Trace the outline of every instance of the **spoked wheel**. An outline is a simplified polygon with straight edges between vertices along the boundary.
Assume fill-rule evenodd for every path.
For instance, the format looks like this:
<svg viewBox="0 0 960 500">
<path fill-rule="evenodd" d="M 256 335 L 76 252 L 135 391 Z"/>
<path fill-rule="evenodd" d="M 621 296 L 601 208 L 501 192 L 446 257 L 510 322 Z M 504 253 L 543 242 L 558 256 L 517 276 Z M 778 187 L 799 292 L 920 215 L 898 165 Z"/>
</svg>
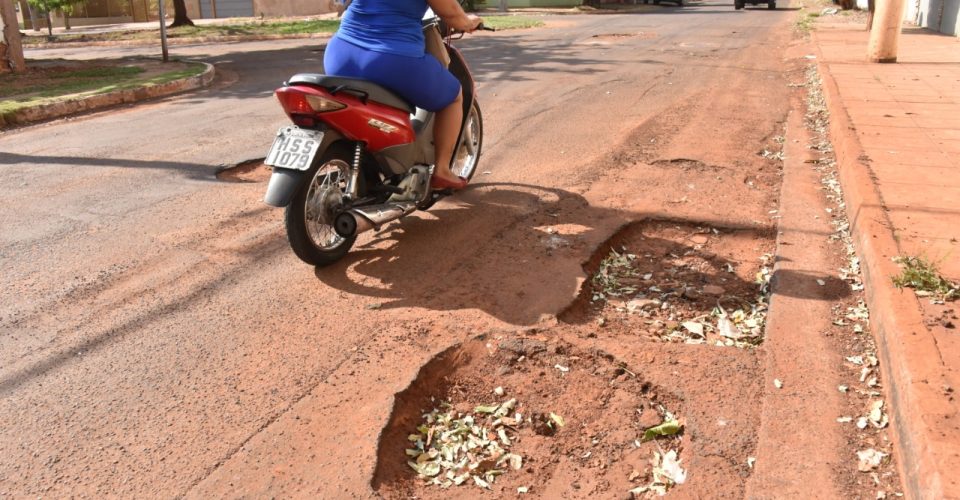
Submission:
<svg viewBox="0 0 960 500">
<path fill-rule="evenodd" d="M 353 154 L 342 148 L 331 147 L 307 173 L 310 181 L 303 186 L 285 211 L 285 223 L 289 242 L 295 254 L 306 263 L 317 266 L 324 266 L 334 263 L 345 255 L 353 245 L 356 237 L 344 238 L 337 234 L 333 225 L 336 210 L 342 203 Z"/>
<path fill-rule="evenodd" d="M 467 118 L 461 143 L 454 156 L 451 171 L 456 175 L 470 180 L 475 174 L 481 152 L 483 135 L 482 118 L 478 103 L 474 100 Z"/>
</svg>

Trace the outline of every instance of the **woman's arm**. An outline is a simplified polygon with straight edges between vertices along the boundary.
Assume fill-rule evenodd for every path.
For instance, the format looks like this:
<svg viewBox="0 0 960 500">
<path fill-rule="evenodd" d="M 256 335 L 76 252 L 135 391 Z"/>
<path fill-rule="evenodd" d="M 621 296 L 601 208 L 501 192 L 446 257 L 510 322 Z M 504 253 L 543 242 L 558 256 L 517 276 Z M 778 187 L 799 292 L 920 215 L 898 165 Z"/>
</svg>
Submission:
<svg viewBox="0 0 960 500">
<path fill-rule="evenodd" d="M 471 14 L 467 14 L 456 0 L 427 0 L 428 4 L 431 8 L 443 21 L 456 30 L 467 32 L 471 32 L 477 29 L 482 22 L 478 16 Z"/>
</svg>

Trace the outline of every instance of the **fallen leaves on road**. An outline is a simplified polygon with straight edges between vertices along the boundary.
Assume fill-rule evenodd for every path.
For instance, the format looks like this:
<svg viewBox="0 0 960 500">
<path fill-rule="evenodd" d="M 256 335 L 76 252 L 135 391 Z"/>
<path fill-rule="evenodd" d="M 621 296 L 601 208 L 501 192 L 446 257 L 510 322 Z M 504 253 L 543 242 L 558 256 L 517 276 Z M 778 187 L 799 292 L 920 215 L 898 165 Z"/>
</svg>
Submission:
<svg viewBox="0 0 960 500">
<path fill-rule="evenodd" d="M 516 399 L 512 399 L 499 404 L 475 406 L 473 414 L 454 416 L 450 404 L 444 404 L 423 416 L 424 422 L 417 429 L 418 433 L 409 435 L 408 439 L 414 446 L 406 450 L 406 455 L 414 459 L 407 463 L 425 482 L 445 488 L 470 482 L 488 490 L 497 477 L 509 469 L 517 470 L 522 467 L 523 459 L 520 455 L 508 452 L 512 442 L 507 432 L 516 433 L 517 428 L 524 423 L 519 413 L 509 416 L 516 406 Z"/>
<path fill-rule="evenodd" d="M 692 249 L 685 253 L 668 253 L 669 264 L 658 271 L 642 273 L 639 269 L 652 255 L 637 256 L 622 246 L 619 251 L 612 249 L 602 261 L 592 279 L 592 302 L 604 301 L 618 312 L 645 318 L 650 331 L 664 340 L 692 344 L 715 343 L 720 346 L 754 347 L 762 342 L 768 305 L 770 279 L 772 275 L 772 255 L 764 254 L 755 280 L 760 292 L 749 299 L 732 294 L 723 286 L 700 282 L 690 278 L 704 272 L 697 251 Z M 697 243 L 697 249 L 709 241 L 707 233 L 697 233 L 689 240 Z M 704 299 L 716 304 L 704 310 Z M 724 270 L 734 272 L 733 266 L 727 263 Z M 602 315 L 604 325 L 609 321 Z"/>
<path fill-rule="evenodd" d="M 900 482 L 890 453 L 876 450 L 878 443 L 890 443 L 884 428 L 888 426 L 884 402 L 877 400 L 882 394 L 875 390 L 881 383 L 881 371 L 875 353 L 876 347 L 870 332 L 870 314 L 863 297 L 864 288 L 861 262 L 852 238 L 850 222 L 833 147 L 828 137 L 830 118 L 816 65 L 809 65 L 807 72 L 807 100 L 806 125 L 814 134 L 808 147 L 815 156 L 813 169 L 818 173 L 826 197 L 832 206 L 827 211 L 834 232 L 829 237 L 845 254 L 844 264 L 839 269 L 838 277 L 849 285 L 854 296 L 833 306 L 832 324 L 841 328 L 838 340 L 848 347 L 847 354 L 858 354 L 846 357 L 851 378 L 859 379 L 837 387 L 848 398 L 851 411 L 862 412 L 858 417 L 843 416 L 836 420 L 842 423 L 856 421 L 855 428 L 849 428 L 851 443 L 850 453 L 857 453 L 858 463 L 842 469 L 869 472 L 872 480 L 871 488 L 875 486 L 883 489 L 876 498 L 886 498 L 886 491 L 895 491 Z M 866 489 L 860 493 L 874 492 Z"/>
<path fill-rule="evenodd" d="M 888 423 L 888 416 L 883 412 L 884 402 L 883 400 L 877 400 L 872 403 L 869 415 L 868 416 L 870 423 L 877 428 L 882 428 L 886 427 Z"/>
<path fill-rule="evenodd" d="M 879 466 L 887 454 L 871 448 L 865 450 L 856 452 L 859 460 L 858 470 L 862 472 L 868 472 Z"/>
<path fill-rule="evenodd" d="M 595 290 L 592 301 L 606 300 L 610 297 L 621 297 L 638 291 L 637 287 L 625 283 L 626 279 L 638 277 L 638 272 L 632 267 L 632 262 L 636 259 L 636 255 L 628 253 L 623 249 L 623 253 L 619 253 L 613 248 L 610 253 L 601 263 L 600 267 L 593 279 Z"/>
<path fill-rule="evenodd" d="M 679 485 L 684 483 L 686 479 L 686 472 L 681 465 L 682 459 L 678 459 L 678 455 L 675 450 L 671 450 L 662 455 L 660 452 L 654 452 L 654 456 L 651 462 L 653 479 L 649 484 L 635 488 L 629 491 L 635 497 L 650 492 L 663 496 L 667 493 L 668 489 L 675 485 Z"/>
<path fill-rule="evenodd" d="M 673 419 L 669 419 L 656 426 L 647 428 L 644 432 L 640 442 L 646 442 L 661 436 L 670 436 L 675 435 L 683 429 L 683 424 Z"/>
</svg>

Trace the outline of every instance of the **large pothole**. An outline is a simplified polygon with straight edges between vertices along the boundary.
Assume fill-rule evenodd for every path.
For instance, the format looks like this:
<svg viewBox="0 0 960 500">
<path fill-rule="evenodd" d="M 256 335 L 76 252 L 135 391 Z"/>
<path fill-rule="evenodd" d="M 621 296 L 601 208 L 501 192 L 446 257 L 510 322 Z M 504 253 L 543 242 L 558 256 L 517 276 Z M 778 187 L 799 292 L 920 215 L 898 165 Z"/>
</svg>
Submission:
<svg viewBox="0 0 960 500">
<path fill-rule="evenodd" d="M 712 227 L 671 221 L 645 221 L 628 225 L 600 247 L 585 266 L 589 277 L 576 301 L 559 318 L 570 324 L 597 324 L 596 334 L 611 337 L 626 335 L 673 342 L 748 347 L 762 343 L 774 239 L 772 232 L 746 228 L 737 229 Z"/>
<path fill-rule="evenodd" d="M 644 441 L 644 430 L 669 421 L 683 422 L 683 401 L 669 391 L 646 381 L 643 374 L 601 352 L 578 348 L 552 335 L 510 335 L 499 338 L 476 339 L 444 352 L 422 368 L 415 382 L 398 396 L 389 422 L 381 436 L 373 487 L 387 498 L 434 498 L 480 494 L 485 488 L 500 496 L 525 492 L 547 498 L 605 496 L 622 497 L 632 490 L 656 483 L 662 471 L 651 464 L 658 452 L 662 468 L 665 455 L 672 451 L 682 464 L 685 454 L 683 432 Z M 449 419 L 460 419 L 452 425 L 462 429 L 464 420 L 486 429 L 469 438 L 478 444 L 461 456 L 456 456 L 436 440 L 452 441 Z M 518 457 L 519 470 L 489 458 L 487 440 L 497 442 L 493 447 Z M 509 423 L 492 425 L 488 415 L 504 401 L 515 401 L 501 414 Z M 437 414 L 445 414 L 447 428 L 437 425 Z M 431 456 L 418 457 L 423 449 L 439 450 Z M 491 469 L 499 471 L 488 478 Z"/>
<path fill-rule="evenodd" d="M 250 183 L 264 182 L 268 181 L 272 172 L 271 168 L 264 164 L 264 159 L 261 158 L 242 162 L 234 166 L 226 167 L 221 169 L 216 172 L 216 179 L 227 182 Z"/>
</svg>

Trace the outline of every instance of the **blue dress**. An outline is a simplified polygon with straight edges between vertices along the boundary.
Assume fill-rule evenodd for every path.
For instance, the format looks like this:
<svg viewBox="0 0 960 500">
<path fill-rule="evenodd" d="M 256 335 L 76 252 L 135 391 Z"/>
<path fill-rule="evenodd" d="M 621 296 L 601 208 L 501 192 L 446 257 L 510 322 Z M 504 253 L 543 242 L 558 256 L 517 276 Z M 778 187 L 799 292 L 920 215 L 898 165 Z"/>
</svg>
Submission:
<svg viewBox="0 0 960 500">
<path fill-rule="evenodd" d="M 324 56 L 324 68 L 328 75 L 362 78 L 388 88 L 418 107 L 435 112 L 441 110 L 455 100 L 460 90 L 460 83 L 434 56 L 425 53 L 421 20 L 427 8 L 426 0 L 354 0 L 343 17 L 339 30 L 327 45 Z"/>
</svg>

